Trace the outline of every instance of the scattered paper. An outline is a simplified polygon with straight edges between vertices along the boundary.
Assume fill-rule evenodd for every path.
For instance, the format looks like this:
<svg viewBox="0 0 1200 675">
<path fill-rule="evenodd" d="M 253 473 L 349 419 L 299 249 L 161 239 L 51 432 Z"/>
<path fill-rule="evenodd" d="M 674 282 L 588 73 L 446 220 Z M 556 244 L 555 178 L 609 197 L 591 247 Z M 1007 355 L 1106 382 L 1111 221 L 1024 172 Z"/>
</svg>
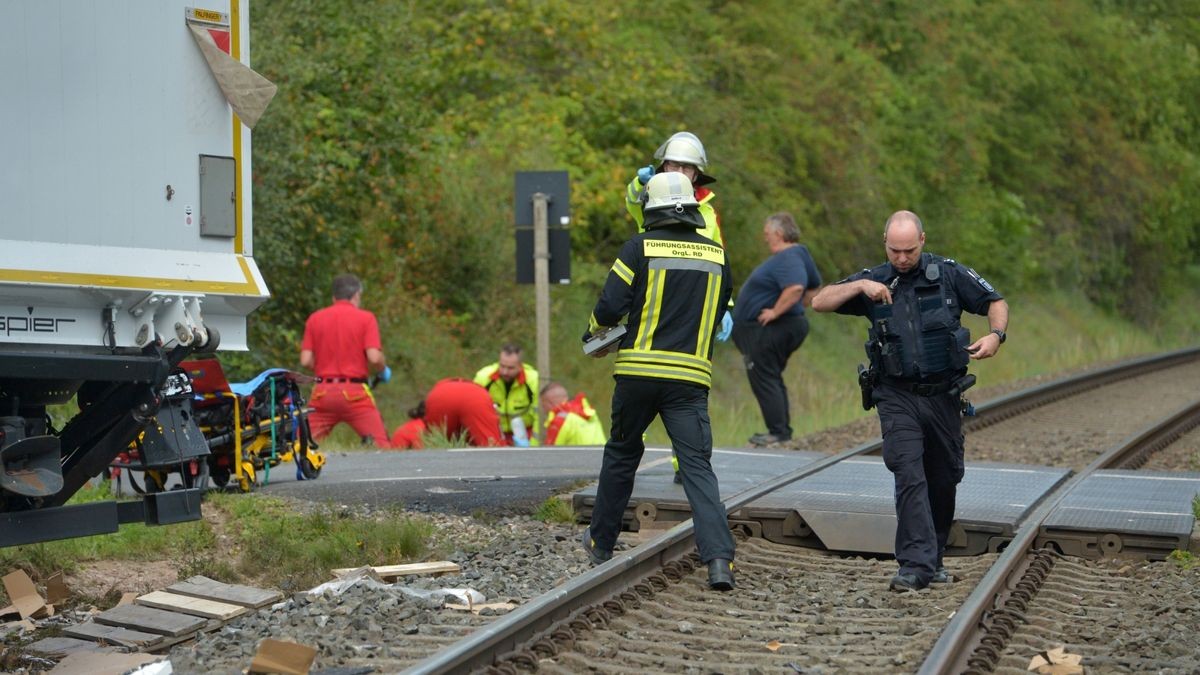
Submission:
<svg viewBox="0 0 1200 675">
<path fill-rule="evenodd" d="M 486 598 L 482 593 L 476 590 L 467 588 L 447 588 L 431 590 L 415 589 L 401 586 L 397 589 L 408 595 L 425 599 L 442 599 L 455 598 L 462 604 L 472 607 L 476 604 L 485 602 Z"/>
<path fill-rule="evenodd" d="M 1081 664 L 1082 660 L 1082 655 L 1067 653 L 1062 646 L 1036 654 L 1031 660 L 1027 669 L 1042 675 L 1082 675 L 1084 670 Z"/>
</svg>

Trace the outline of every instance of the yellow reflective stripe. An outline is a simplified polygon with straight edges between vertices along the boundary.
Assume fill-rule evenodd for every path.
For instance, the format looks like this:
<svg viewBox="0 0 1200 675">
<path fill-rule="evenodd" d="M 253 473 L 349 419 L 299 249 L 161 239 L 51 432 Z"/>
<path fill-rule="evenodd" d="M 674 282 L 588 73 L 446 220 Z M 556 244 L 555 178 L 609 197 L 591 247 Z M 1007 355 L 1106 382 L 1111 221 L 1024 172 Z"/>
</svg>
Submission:
<svg viewBox="0 0 1200 675">
<path fill-rule="evenodd" d="M 618 364 L 613 372 L 618 375 L 650 377 L 657 379 L 666 379 L 690 382 L 699 384 L 705 387 L 711 387 L 711 375 L 697 372 L 689 369 L 658 365 L 654 366 L 650 365 Z"/>
<path fill-rule="evenodd" d="M 653 336 L 656 331 L 661 312 L 663 289 L 664 291 L 666 273 L 662 270 L 649 270 L 647 287 L 639 325 L 638 339 L 635 343 L 636 347 L 642 350 L 649 350 L 652 344 Z"/>
<path fill-rule="evenodd" d="M 639 183 L 636 179 L 628 184 L 626 198 L 629 203 L 640 203 L 640 198 L 643 187 L 638 187 Z"/>
<path fill-rule="evenodd" d="M 589 318 L 589 332 L 594 332 L 599 329 L 600 326 L 593 313 Z"/>
<path fill-rule="evenodd" d="M 622 260 L 617 259 L 610 270 L 628 285 L 632 285 L 634 273 Z"/>
<path fill-rule="evenodd" d="M 235 258 L 243 275 L 243 281 L 221 281 L 172 278 L 131 276 L 115 274 L 98 274 L 56 271 L 41 271 L 14 269 L 0 269 L 0 283 L 11 282 L 42 284 L 60 284 L 109 288 L 147 289 L 157 292 L 211 293 L 224 295 L 265 296 L 266 292 L 259 288 L 244 257 L 238 254 Z"/>
<path fill-rule="evenodd" d="M 650 258 L 678 258 L 707 261 L 720 265 L 725 264 L 725 252 L 721 247 L 704 243 L 650 239 L 645 239 L 643 243 L 643 254 Z"/>
<path fill-rule="evenodd" d="M 718 285 L 721 279 L 721 274 L 710 274 L 703 306 L 703 313 L 697 337 L 696 357 L 705 357 L 709 352 L 714 328 L 713 323 L 719 308 L 715 307 L 718 296 Z"/>
<path fill-rule="evenodd" d="M 645 350 L 634 348 L 621 351 L 618 355 L 617 362 L 634 362 L 678 363 L 684 366 L 700 370 L 711 371 L 711 362 L 706 358 L 697 357 L 691 354 L 659 350 Z"/>
</svg>

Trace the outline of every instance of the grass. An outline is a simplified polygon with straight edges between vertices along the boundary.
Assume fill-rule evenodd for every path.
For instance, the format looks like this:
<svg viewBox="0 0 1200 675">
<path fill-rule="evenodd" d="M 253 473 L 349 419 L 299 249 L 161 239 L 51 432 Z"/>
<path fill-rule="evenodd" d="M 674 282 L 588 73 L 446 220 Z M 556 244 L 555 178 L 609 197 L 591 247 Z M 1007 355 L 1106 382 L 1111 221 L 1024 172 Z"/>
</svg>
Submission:
<svg viewBox="0 0 1200 675">
<path fill-rule="evenodd" d="M 333 568 L 418 561 L 431 552 L 434 528 L 430 522 L 392 510 L 373 518 L 360 518 L 328 504 L 298 512 L 292 504 L 273 497 L 213 492 L 205 497 L 206 520 L 155 528 L 139 524 L 125 525 L 117 533 L 0 549 L 0 570 L 23 569 L 37 582 L 60 570 L 72 572 L 91 561 L 108 560 L 147 561 L 168 559 L 176 565 L 180 578 L 199 574 L 227 582 L 257 583 L 290 591 L 309 588 L 329 579 Z M 81 502 L 108 498 L 106 486 L 84 489 L 77 497 Z"/>
<path fill-rule="evenodd" d="M 571 501 L 558 496 L 547 499 L 539 505 L 532 515 L 533 519 L 548 523 L 573 524 L 578 521 Z"/>
</svg>

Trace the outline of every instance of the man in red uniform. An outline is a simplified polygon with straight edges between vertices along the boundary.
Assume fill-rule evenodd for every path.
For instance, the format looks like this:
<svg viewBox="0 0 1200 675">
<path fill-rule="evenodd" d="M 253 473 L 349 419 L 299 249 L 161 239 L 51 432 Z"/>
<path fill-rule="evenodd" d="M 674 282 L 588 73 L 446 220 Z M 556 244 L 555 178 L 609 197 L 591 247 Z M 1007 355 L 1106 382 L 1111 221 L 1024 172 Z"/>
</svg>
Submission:
<svg viewBox="0 0 1200 675">
<path fill-rule="evenodd" d="M 440 380 L 430 391 L 425 400 L 425 422 L 429 429 L 443 429 L 446 436 L 452 438 L 461 434 L 465 431 L 469 445 L 477 447 L 508 445 L 501 432 L 499 416 L 491 396 L 485 388 L 470 381 L 456 378 Z"/>
<path fill-rule="evenodd" d="M 318 380 L 309 401 L 314 410 L 309 418 L 313 439 L 320 441 L 340 422 L 347 422 L 359 436 L 381 448 L 389 448 L 389 441 L 383 421 L 367 383 L 369 371 L 377 372 L 379 381 L 387 382 L 392 374 L 383 354 L 377 320 L 373 313 L 361 309 L 362 285 L 356 275 L 342 274 L 333 279 L 333 305 L 314 312 L 307 320 L 300 355 L 301 366 L 314 372 Z"/>
</svg>

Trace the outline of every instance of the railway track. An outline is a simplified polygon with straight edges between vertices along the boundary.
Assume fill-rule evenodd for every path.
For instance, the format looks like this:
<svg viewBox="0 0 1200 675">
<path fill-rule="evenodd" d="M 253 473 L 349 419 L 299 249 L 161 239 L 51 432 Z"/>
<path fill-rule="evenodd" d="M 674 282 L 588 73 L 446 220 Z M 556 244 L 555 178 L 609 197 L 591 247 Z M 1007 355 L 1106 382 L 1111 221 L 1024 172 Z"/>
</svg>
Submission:
<svg viewBox="0 0 1200 675">
<path fill-rule="evenodd" d="M 915 594 L 888 594 L 883 590 L 894 565 L 891 561 L 831 555 L 750 538 L 739 543 L 737 592 L 719 595 L 707 590 L 699 561 L 694 557 L 690 522 L 677 526 L 646 546 L 639 547 L 482 627 L 413 667 L 409 672 L 519 672 L 536 668 L 545 672 L 809 672 L 809 668 L 872 671 L 964 672 L 970 667 L 988 670 L 998 659 L 984 665 L 974 653 L 987 635 L 975 630 L 995 623 L 1008 593 L 1009 579 L 1032 566 L 1025 552 L 1037 543 L 1037 525 L 1064 492 L 1126 450 L 1100 453 L 1093 442 L 1114 435 L 1127 435 L 1130 423 L 1140 427 L 1164 409 L 1163 401 L 1180 401 L 1200 380 L 1200 350 L 1184 350 L 1058 381 L 989 402 L 967 426 L 969 458 L 980 434 L 994 436 L 983 444 L 1032 447 L 1011 438 L 1048 433 L 1083 417 L 1083 411 L 1100 412 L 1104 432 L 1084 439 L 1058 460 L 1079 472 L 1043 503 L 1022 527 L 1004 553 L 954 559 L 955 582 Z M 879 451 L 877 440 L 834 455 L 726 499 L 730 514 L 770 492 L 850 458 Z M 1095 401 L 1109 402 L 1122 400 L 1122 413 L 1105 412 Z M 1161 446 L 1169 441 L 1142 437 L 1135 444 Z M 1007 642 L 990 647 L 1001 658 Z M 1023 614 L 1000 621 L 1019 625 Z M 1010 426 L 1009 441 L 1003 441 L 1003 426 Z M 1046 567 L 1044 552 L 1033 567 Z M 1117 385 L 1127 395 L 1115 396 Z M 1042 420 L 1027 421 L 1040 412 Z"/>
</svg>

